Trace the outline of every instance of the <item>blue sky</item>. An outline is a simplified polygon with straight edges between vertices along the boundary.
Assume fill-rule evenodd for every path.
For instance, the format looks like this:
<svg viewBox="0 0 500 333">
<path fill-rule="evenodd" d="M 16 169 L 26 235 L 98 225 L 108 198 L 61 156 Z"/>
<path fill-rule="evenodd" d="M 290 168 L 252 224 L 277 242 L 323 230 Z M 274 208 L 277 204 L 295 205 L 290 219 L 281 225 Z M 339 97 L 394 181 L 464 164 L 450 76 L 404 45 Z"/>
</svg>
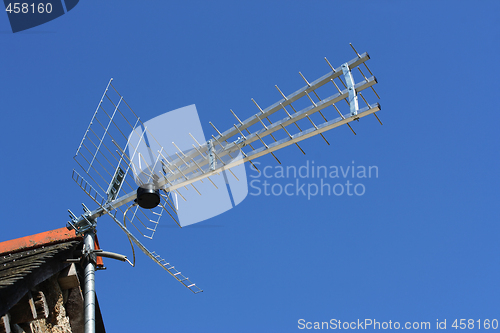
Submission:
<svg viewBox="0 0 500 333">
<path fill-rule="evenodd" d="M 180 332 L 299 332 L 298 321 L 354 321 L 368 318 L 383 322 L 432 322 L 447 320 L 448 330 L 455 319 L 499 319 L 499 217 L 498 213 L 499 157 L 498 57 L 500 34 L 498 1 L 227 1 L 140 2 L 110 0 L 80 2 L 72 11 L 49 23 L 13 35 L 6 14 L 0 15 L 1 62 L 0 103 L 3 127 L 1 133 L 2 215 L 1 241 L 66 226 L 68 208 L 79 213 L 81 202 L 94 205 L 72 181 L 73 156 L 109 78 L 143 120 L 195 103 L 206 135 L 215 134 L 208 122 L 213 121 L 220 130 L 233 126 L 232 108 L 243 120 L 258 112 L 250 99 L 255 98 L 263 108 L 282 98 L 274 87 L 275 83 L 287 94 L 304 86 L 299 70 L 311 81 L 330 71 L 324 56 L 336 67 L 356 56 L 348 43 L 371 55 L 368 65 L 377 78 L 383 127 L 371 116 L 353 124 L 356 136 L 345 126 L 326 133 L 330 147 L 319 136 L 301 143 L 305 156 L 292 146 L 276 153 L 284 165 L 302 166 L 308 162 L 328 166 L 378 166 L 378 177 L 351 181 L 362 182 L 367 191 L 361 196 L 284 196 L 249 195 L 237 208 L 198 224 L 181 229 L 165 218 L 153 241 L 144 241 L 205 290 L 195 296 L 140 253 L 136 268 L 106 259 L 107 271 L 97 272 L 97 291 L 107 331 L 136 332 L 150 330 Z M 98 219 L 99 242 L 105 250 L 130 254 L 127 239 L 110 218 Z M 259 160 L 262 166 L 278 164 L 268 155 Z M 272 179 L 273 183 L 284 185 L 296 179 Z M 256 174 L 247 166 L 248 175 Z"/>
</svg>

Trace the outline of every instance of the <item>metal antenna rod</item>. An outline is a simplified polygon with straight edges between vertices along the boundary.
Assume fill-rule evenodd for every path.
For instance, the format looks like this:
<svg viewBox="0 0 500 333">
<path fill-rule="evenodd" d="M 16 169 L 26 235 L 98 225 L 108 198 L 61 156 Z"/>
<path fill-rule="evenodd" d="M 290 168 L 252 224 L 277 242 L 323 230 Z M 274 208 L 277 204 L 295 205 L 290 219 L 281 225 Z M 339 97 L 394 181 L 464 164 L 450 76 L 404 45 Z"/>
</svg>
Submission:
<svg viewBox="0 0 500 333">
<path fill-rule="evenodd" d="M 243 121 L 242 123 L 241 121 L 233 111 L 234 110 L 230 110 L 230 111 L 240 124 L 241 125 L 243 125 Z M 243 137 L 243 134 L 239 128 L 235 125 L 234 124 L 235 128 L 242 134 Z M 254 150 L 253 146 L 250 143 L 249 145 L 252 150 Z M 250 133 L 251 135 L 251 133 L 248 129 L 247 127 L 246 130 L 249 135 Z"/>
<path fill-rule="evenodd" d="M 275 87 L 287 102 L 288 99 L 279 88 L 276 84 Z M 282 108 L 283 108 L 290 118 L 291 118 L 290 114 L 288 112 L 285 107 L 282 103 L 280 103 Z M 308 115 L 307 118 L 311 123 L 315 128 L 316 126 L 309 116 Z M 330 145 L 330 144 L 321 132 L 321 136 L 328 145 Z M 295 113 L 297 112 L 291 103 L 291 101 L 289 104 L 292 109 Z M 300 132 L 301 130 L 298 125 L 298 124 L 295 123 Z"/>
<path fill-rule="evenodd" d="M 252 99 L 252 101 L 257 107 L 260 111 L 262 113 L 264 113 L 263 109 L 259 106 L 257 102 L 252 98 L 251 101 Z M 265 118 L 269 121 L 270 124 L 272 124 L 271 120 L 266 116 Z M 276 141 L 277 141 L 273 135 L 270 135 L 276 143 Z M 259 119 L 260 121 L 260 118 Z M 262 124 L 262 121 L 261 122 Z"/>
<path fill-rule="evenodd" d="M 299 70 L 299 73 L 302 78 L 306 83 L 309 88 L 311 86 L 309 82 Z M 311 98 L 306 90 L 305 92 L 307 96 L 313 104 L 315 107 L 316 105 L 316 104 Z M 324 120 L 326 122 L 327 120 L 321 111 L 318 112 Z M 312 90 L 312 91 L 319 100 L 321 101 L 321 99 L 318 95 L 315 90 Z"/>
</svg>

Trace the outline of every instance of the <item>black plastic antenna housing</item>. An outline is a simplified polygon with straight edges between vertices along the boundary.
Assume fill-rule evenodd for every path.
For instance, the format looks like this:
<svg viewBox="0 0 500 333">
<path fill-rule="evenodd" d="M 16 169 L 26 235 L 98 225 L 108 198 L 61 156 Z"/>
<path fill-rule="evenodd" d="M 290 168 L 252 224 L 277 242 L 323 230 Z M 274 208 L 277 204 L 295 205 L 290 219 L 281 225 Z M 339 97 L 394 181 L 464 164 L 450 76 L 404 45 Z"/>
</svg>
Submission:
<svg viewBox="0 0 500 333">
<path fill-rule="evenodd" d="M 136 201 L 138 205 L 142 208 L 149 209 L 155 208 L 160 202 L 160 197 L 159 190 L 155 189 L 153 184 L 145 184 L 137 189 L 137 197 Z"/>
</svg>

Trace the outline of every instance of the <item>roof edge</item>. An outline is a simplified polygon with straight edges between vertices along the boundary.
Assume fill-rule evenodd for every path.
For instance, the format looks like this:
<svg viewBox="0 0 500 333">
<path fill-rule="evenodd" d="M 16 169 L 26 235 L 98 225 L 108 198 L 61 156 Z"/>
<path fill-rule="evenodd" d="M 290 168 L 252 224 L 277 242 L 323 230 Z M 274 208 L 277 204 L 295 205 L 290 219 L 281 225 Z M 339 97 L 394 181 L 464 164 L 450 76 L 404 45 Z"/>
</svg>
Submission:
<svg viewBox="0 0 500 333">
<path fill-rule="evenodd" d="M 78 236 L 74 230 L 69 230 L 65 227 L 53 230 L 44 232 L 38 234 L 27 236 L 20 238 L 3 242 L 0 243 L 0 255 L 8 254 L 26 250 L 29 249 L 38 248 L 47 245 L 51 245 L 63 242 L 74 240 L 80 240 L 84 238 L 82 236 Z"/>
</svg>

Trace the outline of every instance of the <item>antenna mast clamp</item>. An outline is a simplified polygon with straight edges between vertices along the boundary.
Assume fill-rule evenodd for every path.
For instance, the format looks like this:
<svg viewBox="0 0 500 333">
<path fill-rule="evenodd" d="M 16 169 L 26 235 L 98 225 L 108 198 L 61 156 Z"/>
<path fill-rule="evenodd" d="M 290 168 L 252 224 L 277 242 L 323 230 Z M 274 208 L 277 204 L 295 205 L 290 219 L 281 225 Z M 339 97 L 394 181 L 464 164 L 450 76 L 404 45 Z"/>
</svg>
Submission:
<svg viewBox="0 0 500 333">
<path fill-rule="evenodd" d="M 348 90 L 349 98 L 350 112 L 351 116 L 356 116 L 358 113 L 359 108 L 358 103 L 358 97 L 355 88 L 355 84 L 348 63 L 343 63 L 342 68 L 343 74 L 345 79 Z"/>
<path fill-rule="evenodd" d="M 82 203 L 83 208 L 85 213 L 81 215 L 81 218 L 77 217 L 72 211 L 68 209 L 70 215 L 71 221 L 68 221 L 67 226 L 68 230 L 75 230 L 77 235 L 81 235 L 85 233 L 90 230 L 95 230 L 96 224 L 96 220 L 89 217 L 91 215 L 91 211 Z"/>
</svg>

